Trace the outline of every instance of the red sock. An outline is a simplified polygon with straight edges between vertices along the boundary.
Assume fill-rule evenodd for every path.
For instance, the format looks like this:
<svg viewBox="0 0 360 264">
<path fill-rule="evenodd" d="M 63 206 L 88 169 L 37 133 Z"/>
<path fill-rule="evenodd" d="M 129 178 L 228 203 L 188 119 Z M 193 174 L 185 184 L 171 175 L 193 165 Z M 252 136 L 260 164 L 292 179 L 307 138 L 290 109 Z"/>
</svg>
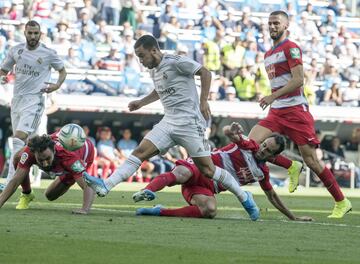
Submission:
<svg viewBox="0 0 360 264">
<path fill-rule="evenodd" d="M 183 217 L 187 217 L 200 218 L 202 217 L 202 214 L 198 206 L 191 205 L 193 206 L 188 206 L 176 209 L 161 209 L 160 214 L 162 216 Z"/>
<path fill-rule="evenodd" d="M 281 167 L 286 168 L 284 169 L 289 169 L 291 167 L 292 163 L 292 161 L 284 156 L 282 155 L 278 155 L 272 160 L 268 160 L 272 163 Z"/>
<path fill-rule="evenodd" d="M 156 192 L 162 189 L 166 186 L 171 186 L 175 184 L 176 182 L 176 177 L 172 172 L 168 172 L 159 175 L 152 180 L 145 188 L 154 192 Z"/>
<path fill-rule="evenodd" d="M 325 167 L 321 174 L 318 175 L 319 179 L 320 178 L 324 185 L 328 190 L 335 200 L 336 202 L 341 201 L 345 198 L 340 188 L 340 187 L 331 171 L 326 167 Z"/>
<path fill-rule="evenodd" d="M 25 178 L 21 184 L 22 188 L 22 193 L 26 194 L 30 194 L 31 193 L 31 189 L 30 180 L 29 176 L 25 177 Z"/>
</svg>

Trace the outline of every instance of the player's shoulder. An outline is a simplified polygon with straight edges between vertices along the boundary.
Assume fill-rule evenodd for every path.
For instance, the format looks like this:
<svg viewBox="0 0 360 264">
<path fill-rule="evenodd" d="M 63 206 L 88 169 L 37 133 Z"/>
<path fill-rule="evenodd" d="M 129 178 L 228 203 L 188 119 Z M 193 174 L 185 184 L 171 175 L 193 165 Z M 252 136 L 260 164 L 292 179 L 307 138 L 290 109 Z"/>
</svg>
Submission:
<svg viewBox="0 0 360 264">
<path fill-rule="evenodd" d="M 23 52 L 26 47 L 26 44 L 24 43 L 20 43 L 16 45 L 14 45 L 14 46 L 10 48 L 10 52 L 11 51 L 15 52 L 20 53 L 19 55 Z"/>
<path fill-rule="evenodd" d="M 51 54 L 57 54 L 56 50 L 49 47 L 45 44 L 44 43 L 40 43 L 39 49 L 41 52 L 45 52 Z"/>
<path fill-rule="evenodd" d="M 293 41 L 288 39 L 284 44 L 283 47 L 285 49 L 296 48 L 300 49 L 300 47 L 297 43 Z"/>
<path fill-rule="evenodd" d="M 164 54 L 164 57 L 165 61 L 171 62 L 176 61 L 180 61 L 183 57 L 183 56 L 175 54 Z"/>
</svg>

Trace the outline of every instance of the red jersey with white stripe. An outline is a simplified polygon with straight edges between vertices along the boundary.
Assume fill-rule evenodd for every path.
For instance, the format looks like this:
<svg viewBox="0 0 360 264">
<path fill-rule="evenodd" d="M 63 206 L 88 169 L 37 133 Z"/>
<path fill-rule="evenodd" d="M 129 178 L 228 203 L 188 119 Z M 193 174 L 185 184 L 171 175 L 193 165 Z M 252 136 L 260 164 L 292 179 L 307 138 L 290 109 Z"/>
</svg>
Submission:
<svg viewBox="0 0 360 264">
<path fill-rule="evenodd" d="M 90 140 L 86 138 L 85 144 L 79 149 L 75 151 L 69 151 L 63 148 L 58 139 L 57 133 L 53 133 L 51 137 L 55 142 L 55 155 L 53 163 L 51 170 L 46 172 L 53 178 L 57 176 L 62 176 L 69 175 L 76 179 L 81 177 L 83 172 L 86 170 L 87 166 L 92 164 L 94 156 L 94 147 Z M 30 169 L 30 167 L 36 163 L 35 155 L 31 152 L 29 147 L 27 145 L 19 154 L 18 152 L 19 157 L 15 160 L 17 161 L 14 165 L 24 169 Z"/>
<path fill-rule="evenodd" d="M 260 185 L 263 190 L 271 190 L 272 187 L 269 181 L 269 169 L 264 162 L 260 162 L 255 159 L 254 155 L 259 148 L 259 145 L 255 141 L 244 136 L 242 136 L 240 141 L 235 143 L 228 144 L 228 145 L 212 153 L 211 157 L 215 165 L 223 168 L 233 175 L 237 176 L 236 180 L 242 185 L 259 181 Z M 215 189 L 217 189 L 217 192 L 226 190 L 222 186 L 214 181 Z M 250 170 L 251 174 L 245 172 L 245 170 Z"/>
<path fill-rule="evenodd" d="M 287 39 L 286 39 L 265 53 L 265 59 L 264 63 L 271 84 L 272 92 L 285 86 L 289 81 L 292 77 L 290 69 L 298 65 L 302 65 L 302 52 L 299 46 L 295 43 Z M 294 91 L 278 98 L 272 103 L 271 108 L 281 108 L 294 106 L 303 104 L 308 105 L 306 98 L 303 93 L 303 87 L 301 86 Z"/>
</svg>

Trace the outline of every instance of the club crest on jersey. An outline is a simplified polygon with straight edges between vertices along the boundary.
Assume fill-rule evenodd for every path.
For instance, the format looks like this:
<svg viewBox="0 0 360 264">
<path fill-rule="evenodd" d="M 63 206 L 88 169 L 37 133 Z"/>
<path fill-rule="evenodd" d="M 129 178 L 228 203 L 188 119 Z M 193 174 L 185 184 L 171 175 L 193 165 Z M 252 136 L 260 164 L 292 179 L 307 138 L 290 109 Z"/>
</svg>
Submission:
<svg viewBox="0 0 360 264">
<path fill-rule="evenodd" d="M 163 79 L 167 80 L 168 78 L 167 74 L 164 72 L 163 75 Z"/>
<path fill-rule="evenodd" d="M 42 58 L 38 58 L 37 61 L 39 64 L 42 64 L 43 61 Z"/>
<path fill-rule="evenodd" d="M 293 59 L 300 59 L 300 52 L 299 48 L 290 48 L 290 54 Z"/>
<path fill-rule="evenodd" d="M 23 53 L 23 49 L 19 49 L 17 53 L 19 54 L 17 55 L 21 55 Z"/>
<path fill-rule="evenodd" d="M 28 158 L 28 153 L 24 152 L 21 156 L 20 161 L 21 164 L 25 164 L 25 163 Z"/>
</svg>

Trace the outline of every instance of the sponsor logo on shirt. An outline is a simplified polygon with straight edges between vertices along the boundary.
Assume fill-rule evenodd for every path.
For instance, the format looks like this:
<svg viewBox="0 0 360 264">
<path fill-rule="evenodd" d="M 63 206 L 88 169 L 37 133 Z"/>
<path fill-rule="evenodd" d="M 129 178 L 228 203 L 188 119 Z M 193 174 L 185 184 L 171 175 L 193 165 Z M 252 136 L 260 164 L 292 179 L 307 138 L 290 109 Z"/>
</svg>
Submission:
<svg viewBox="0 0 360 264">
<path fill-rule="evenodd" d="M 71 168 L 73 171 L 78 173 L 84 171 L 85 169 L 81 162 L 78 160 L 74 162 L 71 166 Z"/>
<path fill-rule="evenodd" d="M 161 95 L 171 95 L 175 93 L 175 89 L 172 87 L 171 88 L 163 89 L 165 90 L 160 90 L 157 92 Z M 162 88 L 160 85 L 159 88 Z"/>
<path fill-rule="evenodd" d="M 290 48 L 290 54 L 293 59 L 300 59 L 300 52 L 299 48 Z"/>
<path fill-rule="evenodd" d="M 27 64 L 24 64 L 23 67 L 17 65 L 15 68 L 15 73 L 18 74 L 29 75 L 27 76 L 38 77 L 40 74 L 40 72 L 36 71 L 33 67 Z"/>
<path fill-rule="evenodd" d="M 17 53 L 19 54 L 17 55 L 21 55 L 23 53 L 23 49 L 19 49 Z"/>
<path fill-rule="evenodd" d="M 38 58 L 37 61 L 39 64 L 42 64 L 43 61 L 42 58 Z"/>
<path fill-rule="evenodd" d="M 165 71 L 163 74 L 163 79 L 167 80 L 168 78 L 167 74 L 166 73 Z"/>
<path fill-rule="evenodd" d="M 24 152 L 21 156 L 20 161 L 21 164 L 25 164 L 25 163 L 28 158 L 28 153 Z"/>
</svg>

